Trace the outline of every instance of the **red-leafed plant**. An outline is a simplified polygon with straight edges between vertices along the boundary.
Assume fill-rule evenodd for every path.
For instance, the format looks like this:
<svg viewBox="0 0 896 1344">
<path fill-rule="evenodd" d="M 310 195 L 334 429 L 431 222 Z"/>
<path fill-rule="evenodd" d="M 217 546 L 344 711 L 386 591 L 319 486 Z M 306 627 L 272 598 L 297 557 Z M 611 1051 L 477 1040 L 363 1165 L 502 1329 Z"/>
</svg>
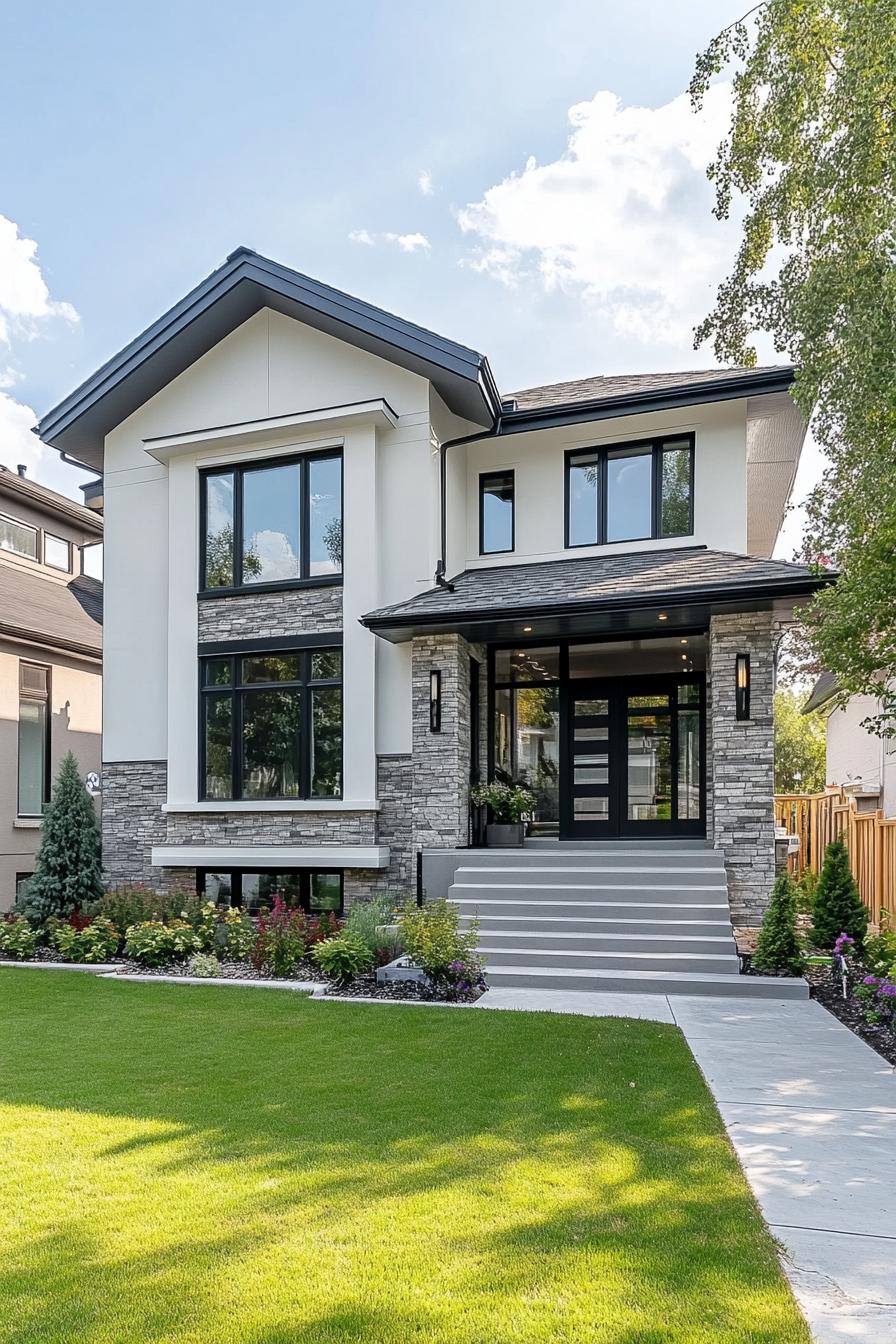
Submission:
<svg viewBox="0 0 896 1344">
<path fill-rule="evenodd" d="M 271 912 L 258 918 L 256 943 L 252 955 L 252 964 L 259 970 L 267 970 L 276 977 L 289 976 L 307 951 L 309 934 L 307 917 L 302 910 L 292 910 L 287 907 L 281 896 L 276 894 Z"/>
</svg>

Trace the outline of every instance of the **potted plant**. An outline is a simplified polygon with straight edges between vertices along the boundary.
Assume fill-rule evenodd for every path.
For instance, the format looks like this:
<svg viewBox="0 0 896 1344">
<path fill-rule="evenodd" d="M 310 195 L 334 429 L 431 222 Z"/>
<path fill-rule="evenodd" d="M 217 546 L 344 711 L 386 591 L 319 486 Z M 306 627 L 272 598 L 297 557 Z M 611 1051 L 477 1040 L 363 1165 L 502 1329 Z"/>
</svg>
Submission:
<svg viewBox="0 0 896 1344">
<path fill-rule="evenodd" d="M 532 814 L 536 801 L 533 793 L 522 785 L 493 781 L 488 784 L 475 785 L 471 791 L 471 799 L 475 806 L 487 806 L 491 819 L 486 828 L 486 844 L 490 847 L 522 847 L 525 834 L 525 819 Z"/>
</svg>

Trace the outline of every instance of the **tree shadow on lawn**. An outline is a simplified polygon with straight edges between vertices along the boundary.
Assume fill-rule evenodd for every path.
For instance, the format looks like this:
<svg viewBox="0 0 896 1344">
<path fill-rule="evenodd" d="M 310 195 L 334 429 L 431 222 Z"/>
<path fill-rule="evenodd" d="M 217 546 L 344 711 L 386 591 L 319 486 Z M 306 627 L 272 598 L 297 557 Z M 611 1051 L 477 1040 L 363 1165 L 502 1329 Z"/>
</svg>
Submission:
<svg viewBox="0 0 896 1344">
<path fill-rule="evenodd" d="M 461 1344 L 671 1343 L 710 1340 L 776 1344 L 808 1340 L 782 1284 L 774 1255 L 687 1048 L 674 1028 L 623 1020 L 309 1003 L 289 994 L 121 984 L 17 971 L 12 993 L 0 994 L 0 1100 L 48 1152 L 46 1177 L 36 1173 L 38 1211 L 17 1250 L 13 1240 L 0 1267 L 0 1295 L 10 1307 L 0 1338 L 7 1341 L 244 1341 L 248 1344 L 320 1344 L 424 1338 Z"/>
</svg>

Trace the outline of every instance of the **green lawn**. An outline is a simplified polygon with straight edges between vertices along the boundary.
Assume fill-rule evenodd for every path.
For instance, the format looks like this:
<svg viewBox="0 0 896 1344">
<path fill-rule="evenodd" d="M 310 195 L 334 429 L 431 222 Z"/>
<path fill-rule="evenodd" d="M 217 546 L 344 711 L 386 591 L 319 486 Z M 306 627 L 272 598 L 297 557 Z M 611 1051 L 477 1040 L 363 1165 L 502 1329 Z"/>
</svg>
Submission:
<svg viewBox="0 0 896 1344">
<path fill-rule="evenodd" d="M 379 1344 L 590 1344 L 806 1343 L 809 1338 L 778 1270 L 775 1255 L 691 1055 L 675 1028 L 642 1022 L 450 1009 L 314 1003 L 288 992 L 115 983 L 80 974 L 0 969 L 0 1341 L 91 1344 L 327 1344 L 361 1340 Z"/>
</svg>

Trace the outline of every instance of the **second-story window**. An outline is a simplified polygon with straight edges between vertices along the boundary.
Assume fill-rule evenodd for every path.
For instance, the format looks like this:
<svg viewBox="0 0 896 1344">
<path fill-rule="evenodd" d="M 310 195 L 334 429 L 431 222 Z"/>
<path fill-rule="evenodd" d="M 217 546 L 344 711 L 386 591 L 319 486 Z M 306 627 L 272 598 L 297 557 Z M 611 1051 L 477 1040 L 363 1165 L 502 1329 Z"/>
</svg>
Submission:
<svg viewBox="0 0 896 1344">
<path fill-rule="evenodd" d="M 479 512 L 480 534 L 479 550 L 481 554 L 494 554 L 513 551 L 515 543 L 514 536 L 514 470 L 504 470 L 479 475 Z"/>
<path fill-rule="evenodd" d="M 71 552 L 70 543 L 66 540 L 45 531 L 44 536 L 44 563 L 49 566 L 67 572 L 71 572 Z"/>
<path fill-rule="evenodd" d="M 566 453 L 566 547 L 689 536 L 693 531 L 693 435 L 679 436 Z"/>
<path fill-rule="evenodd" d="M 38 532 L 36 528 L 0 514 L 0 550 L 11 552 L 34 560 L 38 560 Z"/>
<path fill-rule="evenodd" d="M 205 591 L 240 589 L 259 585 L 338 581 L 342 571 L 342 454 L 331 452 L 202 472 L 201 483 L 201 542 L 200 587 Z"/>
</svg>

